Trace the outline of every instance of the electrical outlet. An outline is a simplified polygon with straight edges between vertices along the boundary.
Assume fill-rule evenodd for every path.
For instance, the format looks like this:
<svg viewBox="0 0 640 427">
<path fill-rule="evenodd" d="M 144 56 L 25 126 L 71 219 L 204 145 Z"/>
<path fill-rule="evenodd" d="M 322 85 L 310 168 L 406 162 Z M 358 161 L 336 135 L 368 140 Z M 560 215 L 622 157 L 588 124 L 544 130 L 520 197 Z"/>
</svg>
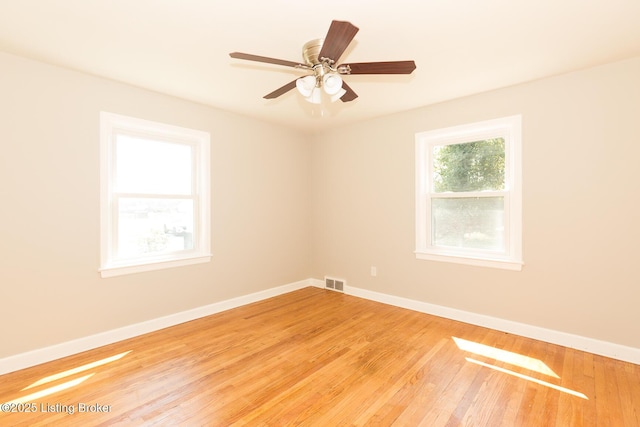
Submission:
<svg viewBox="0 0 640 427">
<path fill-rule="evenodd" d="M 373 266 L 371 266 L 370 272 L 371 276 L 376 277 L 377 275 L 377 267 Z"/>
</svg>

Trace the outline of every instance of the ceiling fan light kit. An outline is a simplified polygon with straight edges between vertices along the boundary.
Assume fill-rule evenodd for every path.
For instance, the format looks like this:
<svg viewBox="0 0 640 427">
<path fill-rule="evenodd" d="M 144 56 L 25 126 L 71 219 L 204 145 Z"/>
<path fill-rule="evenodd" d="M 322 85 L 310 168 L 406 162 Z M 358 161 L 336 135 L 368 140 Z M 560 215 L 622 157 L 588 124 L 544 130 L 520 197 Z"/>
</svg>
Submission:
<svg viewBox="0 0 640 427">
<path fill-rule="evenodd" d="M 360 74 L 411 74 L 416 67 L 415 61 L 398 61 L 336 64 L 357 33 L 359 29 L 349 22 L 333 20 L 325 38 L 312 40 L 304 44 L 302 51 L 303 63 L 237 52 L 229 53 L 232 58 L 254 61 L 292 67 L 312 72 L 312 74 L 298 78 L 264 96 L 265 99 L 274 99 L 286 93 L 295 87 L 305 100 L 314 104 L 321 104 L 322 92 L 326 93 L 333 103 L 339 99 L 345 102 L 349 102 L 359 97 L 343 80 L 341 75 Z"/>
</svg>

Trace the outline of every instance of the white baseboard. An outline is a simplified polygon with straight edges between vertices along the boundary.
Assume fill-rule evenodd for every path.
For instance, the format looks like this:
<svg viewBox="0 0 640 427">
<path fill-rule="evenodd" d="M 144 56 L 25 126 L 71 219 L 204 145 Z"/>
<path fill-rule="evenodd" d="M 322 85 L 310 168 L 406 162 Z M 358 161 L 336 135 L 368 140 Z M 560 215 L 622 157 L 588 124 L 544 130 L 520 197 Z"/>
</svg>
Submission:
<svg viewBox="0 0 640 427">
<path fill-rule="evenodd" d="M 162 317 L 35 350 L 0 359 L 0 375 L 40 364 L 161 329 L 259 301 L 310 286 L 324 288 L 324 280 L 310 278 L 300 281 L 223 301 Z M 432 304 L 345 285 L 345 294 L 395 306 L 510 333 L 633 363 L 640 364 L 640 349 L 553 330 Z"/>
<path fill-rule="evenodd" d="M 300 281 L 223 301 L 166 316 L 77 339 L 0 359 L 0 375 L 40 364 L 130 338 L 224 311 L 310 286 L 316 286 L 311 278 Z"/>
<path fill-rule="evenodd" d="M 591 353 L 640 365 L 640 349 L 600 340 L 512 321 L 423 302 L 349 286 L 345 286 L 345 293 L 354 296 L 395 306 L 488 328 L 518 335 Z M 324 286 L 321 280 L 314 279 L 313 284 L 320 287 Z"/>
</svg>

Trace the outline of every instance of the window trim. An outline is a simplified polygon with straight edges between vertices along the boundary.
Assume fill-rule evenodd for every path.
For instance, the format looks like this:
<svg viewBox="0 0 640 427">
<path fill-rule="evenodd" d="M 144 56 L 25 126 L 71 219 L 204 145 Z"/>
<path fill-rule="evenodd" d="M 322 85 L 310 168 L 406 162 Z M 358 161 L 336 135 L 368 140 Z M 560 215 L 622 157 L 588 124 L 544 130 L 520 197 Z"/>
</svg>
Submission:
<svg viewBox="0 0 640 427">
<path fill-rule="evenodd" d="M 417 259 L 448 262 L 521 271 L 523 263 L 522 256 L 522 155 L 521 114 L 507 117 L 429 131 L 415 133 L 416 177 L 416 244 L 415 255 Z M 431 154 L 433 146 L 465 143 L 498 137 L 505 139 L 505 190 L 489 192 L 467 192 L 462 196 L 467 197 L 476 193 L 485 197 L 498 195 L 504 197 L 505 209 L 505 253 L 497 253 L 490 251 L 439 247 L 431 245 L 431 200 L 434 194 L 439 198 L 463 197 L 454 193 L 433 193 L 432 188 L 433 162 Z"/>
<path fill-rule="evenodd" d="M 210 134 L 206 132 L 105 112 L 100 112 L 100 172 L 101 176 L 100 197 L 100 273 L 102 278 L 208 262 L 211 258 L 210 189 Z M 193 182 L 195 194 L 194 203 L 194 219 L 198 225 L 198 232 L 193 236 L 194 250 L 160 254 L 155 256 L 114 260 L 116 241 L 114 222 L 116 214 L 114 210 L 115 186 L 115 138 L 117 134 L 135 135 L 193 146 L 194 158 Z"/>
</svg>

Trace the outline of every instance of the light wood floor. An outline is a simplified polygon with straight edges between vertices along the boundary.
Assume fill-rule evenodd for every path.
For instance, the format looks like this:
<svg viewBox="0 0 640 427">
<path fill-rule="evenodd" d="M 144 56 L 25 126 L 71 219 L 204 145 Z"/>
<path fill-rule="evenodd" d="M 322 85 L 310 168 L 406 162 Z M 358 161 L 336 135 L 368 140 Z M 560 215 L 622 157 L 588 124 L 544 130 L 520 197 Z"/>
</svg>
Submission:
<svg viewBox="0 0 640 427">
<path fill-rule="evenodd" d="M 279 426 L 298 425 L 321 426 L 595 426 L 640 426 L 640 366 L 615 360 L 315 288 L 308 288 L 0 377 L 0 402 L 10 402 L 41 391 L 53 393 L 10 405 L 15 410 L 36 410 L 31 413 L 0 413 L 0 426 L 106 426 L 129 425 L 170 426 Z M 97 404 L 109 412 L 87 412 Z M 55 387 L 72 384 L 68 389 L 56 391 Z M 65 377 L 47 377 L 68 371 Z"/>
</svg>

